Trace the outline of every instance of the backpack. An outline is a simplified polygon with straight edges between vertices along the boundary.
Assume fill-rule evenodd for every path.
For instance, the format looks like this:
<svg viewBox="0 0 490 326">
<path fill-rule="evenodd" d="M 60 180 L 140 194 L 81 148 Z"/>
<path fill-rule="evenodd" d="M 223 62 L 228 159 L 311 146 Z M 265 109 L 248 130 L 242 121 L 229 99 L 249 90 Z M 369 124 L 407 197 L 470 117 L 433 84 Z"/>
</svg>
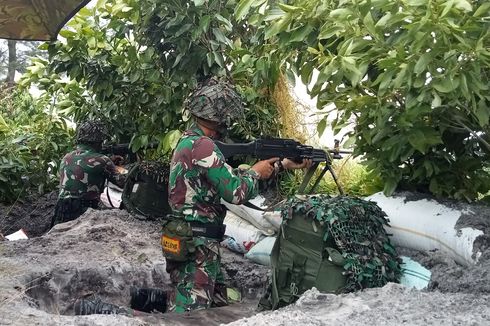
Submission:
<svg viewBox="0 0 490 326">
<path fill-rule="evenodd" d="M 385 214 L 375 203 L 356 198 L 343 196 L 332 198 L 325 195 L 316 195 L 312 196 L 297 196 L 289 200 L 282 210 L 283 221 L 271 253 L 271 265 L 272 273 L 270 283 L 258 306 L 263 310 L 276 309 L 293 303 L 307 290 L 313 287 L 324 293 L 345 293 L 368 287 L 382 286 L 388 282 L 398 282 L 400 277 L 400 261 L 383 227 L 389 222 L 384 218 Z"/>
<path fill-rule="evenodd" d="M 142 161 L 134 164 L 128 172 L 127 179 L 123 190 L 122 197 L 123 207 L 140 219 L 153 219 L 165 217 L 171 210 L 168 201 L 168 184 L 169 168 L 168 164 L 152 161 Z"/>
</svg>

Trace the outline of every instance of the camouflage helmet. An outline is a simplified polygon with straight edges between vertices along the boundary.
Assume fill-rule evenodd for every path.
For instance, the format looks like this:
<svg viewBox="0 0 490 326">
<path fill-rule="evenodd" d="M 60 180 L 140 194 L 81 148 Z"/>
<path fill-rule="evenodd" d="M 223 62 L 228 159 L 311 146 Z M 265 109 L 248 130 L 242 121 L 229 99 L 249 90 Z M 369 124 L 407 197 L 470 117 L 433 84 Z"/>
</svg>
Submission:
<svg viewBox="0 0 490 326">
<path fill-rule="evenodd" d="M 240 96 L 236 91 L 233 85 L 229 82 L 213 77 L 199 84 L 197 88 L 188 96 L 184 103 L 184 108 L 190 112 L 194 116 L 211 121 L 216 122 L 221 125 L 225 125 L 229 127 L 231 123 L 242 115 L 244 110 L 242 101 Z"/>
<path fill-rule="evenodd" d="M 76 132 L 76 136 L 75 137 L 76 143 L 101 143 L 108 138 L 108 131 L 106 125 L 99 120 L 87 120 L 78 125 Z"/>
</svg>

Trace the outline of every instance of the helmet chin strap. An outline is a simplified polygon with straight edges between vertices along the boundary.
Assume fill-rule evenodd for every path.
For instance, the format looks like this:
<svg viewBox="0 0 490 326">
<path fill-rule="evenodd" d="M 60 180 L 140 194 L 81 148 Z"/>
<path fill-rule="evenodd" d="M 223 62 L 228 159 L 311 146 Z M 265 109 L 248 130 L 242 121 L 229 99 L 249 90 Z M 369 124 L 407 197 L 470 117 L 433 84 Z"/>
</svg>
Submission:
<svg viewBox="0 0 490 326">
<path fill-rule="evenodd" d="M 194 116 L 197 123 L 199 125 L 213 132 L 213 135 L 206 135 L 211 138 L 216 139 L 220 139 L 224 138 L 228 131 L 227 125 L 223 124 L 219 124 L 213 121 L 211 121 Z"/>
</svg>

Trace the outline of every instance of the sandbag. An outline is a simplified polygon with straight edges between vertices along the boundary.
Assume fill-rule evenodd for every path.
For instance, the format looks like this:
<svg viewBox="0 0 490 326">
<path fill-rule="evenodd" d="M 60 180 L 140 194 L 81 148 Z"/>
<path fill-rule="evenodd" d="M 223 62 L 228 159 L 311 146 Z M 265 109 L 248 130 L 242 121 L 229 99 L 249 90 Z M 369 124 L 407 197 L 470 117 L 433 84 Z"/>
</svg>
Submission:
<svg viewBox="0 0 490 326">
<path fill-rule="evenodd" d="M 411 288 L 413 287 L 420 290 L 426 288 L 430 281 L 431 275 L 431 271 L 424 267 L 419 263 L 410 258 L 411 257 L 401 256 L 403 262 L 401 266 L 402 268 L 402 275 L 400 280 L 400 284 Z"/>
<path fill-rule="evenodd" d="M 266 237 L 261 240 L 250 249 L 245 255 L 245 257 L 251 260 L 256 263 L 266 266 L 270 266 L 271 264 L 270 258 L 273 247 L 277 237 Z"/>
<path fill-rule="evenodd" d="M 236 215 L 232 212 L 228 211 L 224 220 L 224 224 L 226 225 L 226 230 L 225 234 L 228 238 L 221 242 L 222 245 L 233 251 L 241 253 L 246 253 L 251 247 L 257 243 L 263 238 L 265 237 L 264 232 L 254 226 L 245 220 Z M 232 240 L 228 239 L 231 238 Z"/>
<path fill-rule="evenodd" d="M 226 206 L 228 210 L 232 212 L 236 215 L 244 219 L 262 231 L 266 235 L 273 235 L 278 230 L 278 226 L 274 225 L 263 217 L 264 211 L 259 210 L 255 209 L 242 205 L 236 205 L 228 203 L 222 200 L 221 202 Z M 248 201 L 258 207 L 265 209 L 267 207 L 263 206 L 264 199 L 262 196 L 258 196 L 250 201 Z"/>
</svg>

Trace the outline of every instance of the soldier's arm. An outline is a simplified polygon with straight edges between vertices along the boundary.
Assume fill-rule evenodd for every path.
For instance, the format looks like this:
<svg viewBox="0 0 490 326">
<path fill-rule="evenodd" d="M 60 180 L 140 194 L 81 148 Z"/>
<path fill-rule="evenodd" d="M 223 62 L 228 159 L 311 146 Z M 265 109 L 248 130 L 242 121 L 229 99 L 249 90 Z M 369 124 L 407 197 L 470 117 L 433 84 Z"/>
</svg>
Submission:
<svg viewBox="0 0 490 326">
<path fill-rule="evenodd" d="M 126 175 L 121 173 L 117 172 L 115 164 L 107 157 L 106 158 L 106 163 L 104 171 L 104 173 L 107 179 L 114 184 L 121 188 L 124 188 L 124 184 L 126 180 Z"/>
<path fill-rule="evenodd" d="M 227 164 L 221 152 L 210 138 L 202 137 L 195 141 L 192 151 L 193 164 L 200 167 L 210 183 L 215 187 L 221 198 L 230 203 L 237 204 L 242 204 L 255 197 L 258 192 L 258 177 L 255 171 L 251 170 L 238 174 L 233 171 L 232 167 Z"/>
</svg>

